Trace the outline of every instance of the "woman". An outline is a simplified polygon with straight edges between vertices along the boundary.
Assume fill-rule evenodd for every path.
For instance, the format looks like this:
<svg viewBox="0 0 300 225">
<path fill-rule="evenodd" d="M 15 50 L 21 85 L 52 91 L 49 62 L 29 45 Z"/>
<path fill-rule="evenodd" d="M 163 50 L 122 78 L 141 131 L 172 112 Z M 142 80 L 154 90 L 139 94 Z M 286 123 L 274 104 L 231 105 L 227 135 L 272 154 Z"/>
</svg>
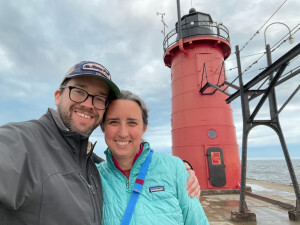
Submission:
<svg viewBox="0 0 300 225">
<path fill-rule="evenodd" d="M 103 188 L 103 225 L 111 225 L 126 224 L 124 221 L 130 221 L 130 224 L 143 225 L 175 224 L 204 225 L 209 224 L 201 205 L 197 198 L 190 199 L 186 190 L 186 183 L 188 176 L 184 163 L 177 157 L 165 154 L 153 153 L 150 150 L 150 144 L 142 140 L 143 134 L 146 132 L 148 123 L 148 111 L 146 106 L 142 100 L 137 96 L 127 91 L 122 91 L 120 97 L 110 103 L 103 117 L 103 121 L 101 127 L 105 135 L 105 140 L 108 148 L 105 152 L 107 159 L 106 161 L 98 165 Z M 145 179 L 139 174 L 140 170 L 145 171 Z M 138 203 L 134 204 L 132 199 L 135 194 Z M 149 167 L 144 168 L 148 161 L 150 163 Z M 137 189 L 141 190 L 140 194 L 136 191 L 132 189 Z M 130 211 L 134 214 L 131 216 Z"/>
</svg>

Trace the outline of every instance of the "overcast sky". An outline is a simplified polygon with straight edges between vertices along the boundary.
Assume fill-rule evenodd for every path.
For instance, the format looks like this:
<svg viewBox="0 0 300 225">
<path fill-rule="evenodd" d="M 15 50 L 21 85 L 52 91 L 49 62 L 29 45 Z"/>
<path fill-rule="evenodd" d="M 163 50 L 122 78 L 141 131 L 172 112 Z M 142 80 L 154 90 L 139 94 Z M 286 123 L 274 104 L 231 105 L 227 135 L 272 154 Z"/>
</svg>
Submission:
<svg viewBox="0 0 300 225">
<path fill-rule="evenodd" d="M 148 132 L 145 137 L 156 151 L 171 153 L 171 127 L 170 123 L 171 103 L 170 69 L 163 64 L 163 25 L 157 12 L 165 13 L 164 20 L 168 26 L 167 33 L 174 29 L 177 18 L 176 0 L 88 0 L 26 0 L 0 0 L 0 89 L 2 94 L 0 102 L 0 125 L 13 121 L 21 121 L 39 118 L 50 107 L 54 107 L 54 93 L 68 69 L 74 64 L 83 60 L 89 60 L 101 63 L 110 71 L 113 80 L 120 88 L 133 91 L 144 99 L 150 110 L 150 118 Z M 243 71 L 264 53 L 264 30 L 271 23 L 282 22 L 288 25 L 291 30 L 299 24 L 300 0 L 214 0 L 208 1 L 192 0 L 181 0 L 181 16 L 186 15 L 192 6 L 198 11 L 210 14 L 214 21 L 223 23 L 229 30 L 232 49 L 231 55 L 226 61 L 227 78 L 230 82 L 237 76 L 235 50 L 236 45 L 240 45 Z M 300 93 L 298 93 L 279 116 L 292 157 L 300 157 Z M 249 136 L 249 158 L 258 158 L 267 157 L 272 158 L 283 157 L 279 141 L 274 131 L 264 127 L 252 130 Z M 276 88 L 279 108 L 300 83 L 299 75 Z M 268 28 L 266 34 L 267 41 L 272 46 L 288 33 L 288 29 L 283 25 L 277 23 Z M 232 103 L 239 147 L 241 145 L 242 121 L 240 97 Z M 272 53 L 273 61 L 298 44 L 300 38 L 299 29 L 293 36 L 295 40 L 292 46 L 287 41 Z M 245 72 L 245 82 L 257 75 L 266 65 L 266 59 L 264 55 L 255 65 Z M 98 142 L 95 152 L 101 156 L 105 146 L 100 128 L 93 133 L 91 140 Z M 286 73 L 300 64 L 300 56 L 287 67 Z M 264 25 L 281 4 L 282 6 L 274 16 Z M 268 118 L 266 109 L 259 117 Z M 253 37 L 257 30 L 259 33 Z"/>
</svg>

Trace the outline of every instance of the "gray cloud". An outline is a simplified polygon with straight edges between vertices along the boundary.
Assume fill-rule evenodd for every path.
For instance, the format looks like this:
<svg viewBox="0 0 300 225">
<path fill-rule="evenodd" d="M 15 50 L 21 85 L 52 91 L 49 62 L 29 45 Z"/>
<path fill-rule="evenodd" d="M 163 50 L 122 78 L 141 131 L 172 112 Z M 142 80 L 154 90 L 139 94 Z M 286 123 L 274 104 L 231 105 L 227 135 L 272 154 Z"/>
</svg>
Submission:
<svg viewBox="0 0 300 225">
<path fill-rule="evenodd" d="M 115 82 L 123 89 L 132 90 L 144 98 L 150 109 L 151 128 L 148 132 L 147 137 L 159 149 L 168 151 L 171 145 L 170 122 L 171 106 L 170 69 L 164 66 L 162 45 L 163 39 L 161 18 L 156 12 L 165 13 L 165 20 L 168 26 L 167 33 L 173 29 L 177 20 L 176 1 L 140 0 L 129 1 L 113 0 L 103 0 L 84 1 L 80 0 L 52 1 L 30 0 L 26 1 L 16 0 L 14 1 L 0 1 L 0 87 L 2 94 L 0 116 L 0 124 L 12 121 L 17 121 L 37 118 L 44 113 L 48 106 L 54 107 L 54 101 L 53 94 L 66 71 L 74 64 L 82 60 L 91 60 L 99 62 L 109 69 Z M 228 70 L 236 67 L 235 52 L 235 45 L 242 47 L 265 22 L 282 3 L 269 0 L 243 1 L 225 1 L 217 0 L 212 2 L 193 1 L 193 6 L 200 12 L 210 13 L 214 21 L 223 22 L 230 32 L 232 53 L 226 63 L 227 75 L 229 81 L 234 79 L 238 73 L 236 69 Z M 288 141 L 299 144 L 299 122 L 298 116 L 300 99 L 298 93 L 283 112 L 281 121 Z M 288 24 L 292 28 L 299 24 L 298 10 L 300 6 L 300 2 L 296 0 L 290 0 L 283 6 L 269 22 L 281 21 Z M 263 33 L 265 26 L 245 48 L 242 52 L 242 56 L 264 52 L 264 38 Z M 276 89 L 278 98 L 278 105 L 281 106 L 289 95 L 299 83 L 299 75 Z M 241 127 L 240 99 L 236 99 L 232 104 L 238 140 L 241 144 Z M 275 45 L 277 37 L 288 32 L 283 26 L 274 25 L 268 29 L 267 41 Z M 244 76 L 245 82 L 251 79 L 261 71 L 266 65 L 265 55 L 261 60 L 250 69 Z M 298 43 L 300 36 L 298 31 L 295 35 L 295 45 L 285 43 L 277 50 L 272 53 L 274 61 Z M 249 141 L 253 145 L 260 143 L 264 132 L 253 132 Z M 242 66 L 244 70 L 256 60 L 260 55 L 242 58 Z M 181 16 L 187 13 L 191 6 L 191 1 L 181 1 Z M 271 135 L 265 135 L 263 143 L 268 144 L 275 143 Z M 103 139 L 100 133 L 95 132 L 91 140 Z M 289 70 L 299 64 L 299 58 L 289 65 Z M 105 145 L 101 142 L 99 148 L 103 149 Z M 267 116 L 266 108 L 262 116 Z"/>
</svg>

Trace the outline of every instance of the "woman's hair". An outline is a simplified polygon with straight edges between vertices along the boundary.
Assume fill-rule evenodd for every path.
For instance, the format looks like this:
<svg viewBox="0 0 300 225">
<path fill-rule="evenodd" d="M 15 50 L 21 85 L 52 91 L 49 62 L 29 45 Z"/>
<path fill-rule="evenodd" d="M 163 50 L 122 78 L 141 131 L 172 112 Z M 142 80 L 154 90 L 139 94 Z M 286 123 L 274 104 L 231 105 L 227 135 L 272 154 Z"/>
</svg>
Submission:
<svg viewBox="0 0 300 225">
<path fill-rule="evenodd" d="M 111 100 L 109 104 L 114 101 L 117 100 L 130 100 L 136 102 L 139 106 L 142 112 L 142 117 L 144 125 L 147 126 L 148 124 L 148 111 L 149 111 L 146 105 L 142 99 L 138 96 L 129 91 L 125 90 L 121 90 L 120 95 L 117 97 Z M 104 113 L 102 121 L 102 124 L 104 124 L 106 116 L 107 109 Z M 108 106 L 109 108 L 109 105 Z"/>
</svg>

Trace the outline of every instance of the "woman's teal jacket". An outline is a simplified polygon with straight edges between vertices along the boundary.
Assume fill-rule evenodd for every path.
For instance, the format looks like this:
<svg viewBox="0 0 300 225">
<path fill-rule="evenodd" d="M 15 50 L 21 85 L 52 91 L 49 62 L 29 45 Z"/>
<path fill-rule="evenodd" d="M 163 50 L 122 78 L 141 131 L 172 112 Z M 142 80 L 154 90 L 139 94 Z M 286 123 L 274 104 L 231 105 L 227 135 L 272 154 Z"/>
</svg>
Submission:
<svg viewBox="0 0 300 225">
<path fill-rule="evenodd" d="M 130 225 L 177 225 L 181 224 L 190 225 L 209 225 L 208 221 L 199 200 L 196 198 L 191 199 L 188 195 L 186 189 L 188 174 L 183 162 L 178 158 L 167 154 L 157 153 L 154 152 L 151 161 L 145 180 L 142 191 L 138 199 Z M 107 160 L 97 165 L 101 176 L 103 191 L 103 225 L 119 225 L 121 221 L 131 195 L 133 187 L 141 166 L 150 151 L 150 144 L 144 143 L 143 151 L 134 164 L 131 170 L 129 180 L 116 168 L 112 160 L 111 150 L 107 149 L 105 152 Z"/>
</svg>

